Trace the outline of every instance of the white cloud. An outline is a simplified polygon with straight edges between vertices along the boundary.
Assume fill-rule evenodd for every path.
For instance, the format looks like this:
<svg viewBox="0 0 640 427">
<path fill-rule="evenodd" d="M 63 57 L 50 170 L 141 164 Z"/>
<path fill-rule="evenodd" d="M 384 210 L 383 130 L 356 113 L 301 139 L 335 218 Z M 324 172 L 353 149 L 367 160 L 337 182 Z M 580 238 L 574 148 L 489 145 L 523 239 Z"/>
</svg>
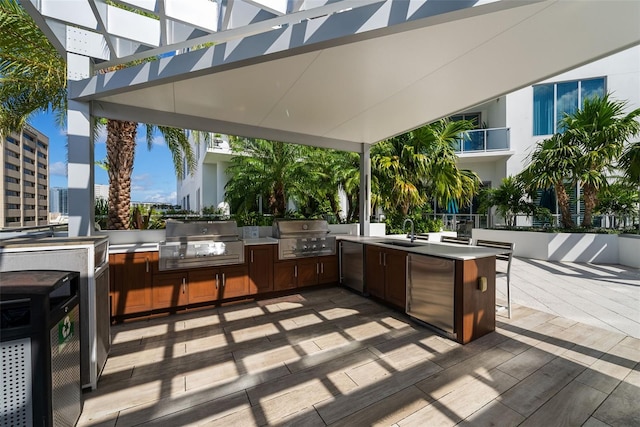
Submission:
<svg viewBox="0 0 640 427">
<path fill-rule="evenodd" d="M 132 189 L 132 202 L 150 202 L 161 203 L 176 204 L 176 197 L 177 195 L 175 191 L 171 192 L 165 192 L 159 189 L 148 189 L 136 190 Z"/>
<path fill-rule="evenodd" d="M 65 176 L 67 176 L 67 164 L 64 162 L 55 162 L 49 165 L 49 171 L 50 175 Z"/>
</svg>

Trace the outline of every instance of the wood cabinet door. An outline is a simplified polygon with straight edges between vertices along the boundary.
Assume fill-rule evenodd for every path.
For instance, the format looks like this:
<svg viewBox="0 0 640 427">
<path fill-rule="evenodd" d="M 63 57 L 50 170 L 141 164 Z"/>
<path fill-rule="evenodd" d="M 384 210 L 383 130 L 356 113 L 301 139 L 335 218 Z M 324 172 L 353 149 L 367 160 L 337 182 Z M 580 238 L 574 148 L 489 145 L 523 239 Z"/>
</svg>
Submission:
<svg viewBox="0 0 640 427">
<path fill-rule="evenodd" d="M 123 254 L 109 254 L 109 294 L 110 312 L 110 316 L 113 317 L 117 315 L 117 310 L 119 301 L 120 285 L 116 281 L 116 276 L 118 269 L 122 268 L 121 266 L 124 262 L 124 258 Z"/>
<path fill-rule="evenodd" d="M 380 298 L 384 298 L 385 286 L 385 269 L 383 265 L 383 249 L 379 247 L 371 245 L 365 245 L 365 258 L 366 272 L 365 276 L 366 280 L 366 291 L 371 295 Z"/>
<path fill-rule="evenodd" d="M 274 290 L 273 279 L 273 245 L 253 245 L 247 247 L 246 259 L 249 266 L 249 293 L 254 294 L 268 292 Z"/>
<path fill-rule="evenodd" d="M 385 300 L 390 303 L 405 311 L 406 303 L 406 252 L 395 250 L 385 250 L 386 257 L 385 268 Z"/>
<path fill-rule="evenodd" d="M 320 270 L 319 283 L 322 284 L 337 283 L 339 280 L 339 267 L 338 256 L 326 256 L 318 257 L 318 261 L 320 265 Z"/>
<path fill-rule="evenodd" d="M 274 264 L 274 290 L 280 290 L 293 289 L 297 287 L 297 266 L 296 261 L 285 261 L 283 262 L 279 262 Z"/>
<path fill-rule="evenodd" d="M 186 305 L 188 302 L 188 274 L 186 271 L 183 273 L 167 273 L 157 274 L 153 276 L 153 309 L 159 309 L 172 308 Z"/>
<path fill-rule="evenodd" d="M 248 295 L 248 285 L 247 270 L 246 266 L 235 266 L 233 267 L 221 267 L 219 271 L 221 275 L 222 291 L 221 298 L 230 298 Z"/>
<path fill-rule="evenodd" d="M 148 311 L 152 309 L 152 282 L 151 278 L 152 262 L 157 259 L 157 253 L 153 252 L 136 252 L 136 253 L 114 254 L 114 268 L 109 272 L 113 274 L 114 298 L 112 311 L 116 316 L 121 315 L 137 313 Z"/>
<path fill-rule="evenodd" d="M 316 256 L 311 258 L 302 258 L 297 261 L 297 283 L 298 287 L 301 287 L 317 285 L 319 277 L 320 267 Z"/>
<path fill-rule="evenodd" d="M 205 269 L 191 270 L 188 274 L 188 287 L 187 291 L 189 305 L 190 304 L 202 303 L 216 301 L 221 293 L 221 276 L 218 269 L 210 268 Z"/>
</svg>

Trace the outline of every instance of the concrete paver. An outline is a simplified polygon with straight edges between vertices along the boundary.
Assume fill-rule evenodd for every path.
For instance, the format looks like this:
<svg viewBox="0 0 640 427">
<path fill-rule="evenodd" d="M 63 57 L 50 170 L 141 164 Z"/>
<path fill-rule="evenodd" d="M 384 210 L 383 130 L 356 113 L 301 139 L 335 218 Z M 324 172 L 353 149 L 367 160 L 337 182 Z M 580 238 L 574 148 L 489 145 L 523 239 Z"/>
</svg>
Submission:
<svg viewBox="0 0 640 427">
<path fill-rule="evenodd" d="M 545 261 L 514 257 L 512 262 L 511 281 L 512 303 L 529 307 L 582 323 L 640 338 L 640 270 L 625 266 Z M 506 278 L 497 278 L 498 299 L 503 298 L 506 285 Z"/>
</svg>

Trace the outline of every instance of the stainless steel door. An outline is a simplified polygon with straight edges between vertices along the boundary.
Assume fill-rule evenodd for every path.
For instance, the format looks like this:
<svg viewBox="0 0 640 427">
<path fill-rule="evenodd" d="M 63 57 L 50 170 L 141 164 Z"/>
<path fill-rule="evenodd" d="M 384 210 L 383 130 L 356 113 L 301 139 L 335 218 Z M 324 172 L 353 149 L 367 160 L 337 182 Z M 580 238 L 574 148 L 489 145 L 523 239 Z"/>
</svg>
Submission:
<svg viewBox="0 0 640 427">
<path fill-rule="evenodd" d="M 345 285 L 361 293 L 364 293 L 364 263 L 363 244 L 354 242 L 341 241 L 341 282 Z"/>
<path fill-rule="evenodd" d="M 407 314 L 449 333 L 454 333 L 454 295 L 455 261 L 446 259 L 428 256 L 409 254 L 408 261 Z"/>
</svg>

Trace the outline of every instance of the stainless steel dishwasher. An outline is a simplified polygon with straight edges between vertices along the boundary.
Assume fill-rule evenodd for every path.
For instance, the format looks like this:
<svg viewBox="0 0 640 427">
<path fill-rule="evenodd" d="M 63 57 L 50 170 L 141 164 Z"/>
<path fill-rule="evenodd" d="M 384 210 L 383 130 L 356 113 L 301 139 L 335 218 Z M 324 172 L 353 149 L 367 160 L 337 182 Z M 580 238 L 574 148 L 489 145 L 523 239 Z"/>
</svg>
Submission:
<svg viewBox="0 0 640 427">
<path fill-rule="evenodd" d="M 342 284 L 360 293 L 364 293 L 364 261 L 363 244 L 349 241 L 341 241 L 339 246 L 340 254 L 340 279 Z"/>
<path fill-rule="evenodd" d="M 409 254 L 408 261 L 407 314 L 419 320 L 436 327 L 450 334 L 454 334 L 454 295 L 455 261 L 447 259 L 421 255 Z"/>
</svg>

